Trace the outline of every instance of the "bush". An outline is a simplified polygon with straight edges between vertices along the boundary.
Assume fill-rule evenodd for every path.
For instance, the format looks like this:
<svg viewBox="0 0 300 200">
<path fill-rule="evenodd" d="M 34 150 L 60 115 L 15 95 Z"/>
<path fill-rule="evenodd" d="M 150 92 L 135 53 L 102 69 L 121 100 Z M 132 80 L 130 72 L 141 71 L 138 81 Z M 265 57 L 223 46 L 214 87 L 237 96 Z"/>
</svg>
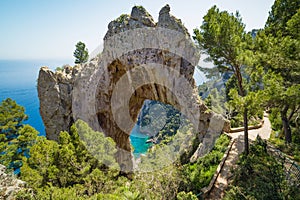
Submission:
<svg viewBox="0 0 300 200">
<path fill-rule="evenodd" d="M 300 162 L 300 150 L 299 133 L 294 132 L 295 130 L 296 129 L 291 129 L 293 130 L 292 135 L 292 143 L 290 144 L 286 144 L 284 138 L 276 137 L 278 133 L 273 131 L 272 132 L 269 140 L 275 147 L 279 149 L 283 152 L 287 154 L 298 163 Z"/>
<path fill-rule="evenodd" d="M 195 193 L 196 194 L 200 193 L 202 188 L 208 186 L 211 180 L 214 175 L 219 164 L 230 142 L 230 141 L 227 135 L 221 135 L 217 140 L 214 147 L 211 152 L 202 157 L 198 159 L 196 163 L 192 164 L 188 164 L 184 165 L 183 173 L 184 181 L 183 179 L 184 185 L 184 191 L 191 191 Z"/>
<path fill-rule="evenodd" d="M 277 162 L 274 157 L 268 154 L 266 148 L 266 142 L 258 137 L 254 144 L 255 145 L 251 145 L 249 155 L 247 156 L 243 154 L 238 161 L 238 168 L 234 171 L 234 175 L 233 186 L 227 191 L 225 199 L 291 199 L 299 199 L 300 189 L 290 185 L 286 182 L 285 178 L 284 167 L 282 163 Z"/>
<path fill-rule="evenodd" d="M 272 127 L 273 130 L 277 130 L 281 131 L 282 127 L 282 121 L 280 117 L 280 112 L 279 108 L 273 108 L 270 113 L 269 116 L 269 117 Z"/>
<path fill-rule="evenodd" d="M 186 192 L 183 191 L 177 194 L 177 199 L 180 200 L 196 200 L 198 199 L 196 195 L 191 192 L 186 193 Z"/>
</svg>

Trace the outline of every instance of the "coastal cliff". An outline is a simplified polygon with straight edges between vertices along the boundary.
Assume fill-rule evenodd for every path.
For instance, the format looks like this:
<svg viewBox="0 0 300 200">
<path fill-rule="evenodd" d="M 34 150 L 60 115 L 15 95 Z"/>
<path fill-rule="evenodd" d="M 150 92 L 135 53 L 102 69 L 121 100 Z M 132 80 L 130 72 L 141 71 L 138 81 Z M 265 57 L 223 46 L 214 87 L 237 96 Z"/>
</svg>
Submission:
<svg viewBox="0 0 300 200">
<path fill-rule="evenodd" d="M 49 68 L 43 66 L 40 70 L 38 80 L 38 96 L 40 100 L 40 113 L 42 117 L 45 126 L 47 138 L 53 140 L 58 140 L 59 131 L 68 130 L 74 122 L 72 114 L 72 97 L 71 93 L 73 89 L 74 80 L 80 70 L 80 65 L 78 65 L 74 67 L 69 66 L 65 66 L 62 70 L 56 72 L 52 72 Z"/>
<path fill-rule="evenodd" d="M 94 130 L 102 131 L 116 142 L 118 148 L 117 159 L 123 172 L 128 172 L 132 170 L 132 155 L 129 135 L 135 123 L 144 101 L 147 99 L 159 101 L 173 106 L 185 115 L 193 124 L 200 142 L 204 141 L 205 145 L 199 145 L 196 156 L 200 156 L 207 152 L 221 132 L 228 129 L 229 125 L 222 117 L 209 110 L 199 98 L 193 75 L 195 67 L 198 63 L 200 56 L 198 51 L 181 21 L 170 14 L 170 8 L 167 4 L 159 13 L 158 22 L 154 22 L 153 18 L 143 7 L 137 6 L 133 7 L 131 15 L 122 15 L 117 19 L 109 23 L 107 32 L 104 38 L 104 47 L 103 52 L 89 62 L 77 67 L 65 69 L 61 72 L 55 73 L 44 67 L 40 69 L 38 84 L 38 90 L 40 102 L 40 110 L 46 129 L 46 137 L 57 141 L 60 131 L 68 130 L 74 121 L 81 119 L 88 123 Z"/>
</svg>

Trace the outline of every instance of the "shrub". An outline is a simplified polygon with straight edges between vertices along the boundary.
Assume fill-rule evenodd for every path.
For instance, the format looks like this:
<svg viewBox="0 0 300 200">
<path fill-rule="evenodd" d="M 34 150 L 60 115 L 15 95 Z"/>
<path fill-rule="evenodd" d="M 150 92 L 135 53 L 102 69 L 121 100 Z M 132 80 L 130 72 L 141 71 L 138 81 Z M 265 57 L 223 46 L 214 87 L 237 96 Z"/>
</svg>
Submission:
<svg viewBox="0 0 300 200">
<path fill-rule="evenodd" d="M 196 200 L 198 199 L 196 195 L 191 192 L 186 193 L 186 192 L 183 191 L 177 194 L 177 199 L 180 200 Z"/>
<path fill-rule="evenodd" d="M 238 159 L 238 168 L 234 172 L 234 178 L 232 187 L 227 191 L 225 199 L 291 199 L 299 199 L 300 189 L 288 184 L 285 178 L 285 174 L 283 168 L 283 164 L 276 161 L 274 157 L 268 154 L 266 148 L 266 142 L 258 137 L 254 144 L 250 148 L 249 156 L 243 155 Z"/>
<path fill-rule="evenodd" d="M 183 179 L 184 185 L 184 189 L 183 190 L 187 191 L 191 191 L 195 193 L 196 194 L 200 193 L 201 189 L 204 187 L 208 186 L 211 180 L 214 175 L 219 164 L 222 158 L 224 153 L 229 145 L 230 141 L 227 135 L 221 135 L 217 140 L 214 147 L 211 152 L 202 157 L 198 159 L 196 163 L 192 164 L 188 164 L 184 165 L 183 173 L 184 181 Z"/>
</svg>

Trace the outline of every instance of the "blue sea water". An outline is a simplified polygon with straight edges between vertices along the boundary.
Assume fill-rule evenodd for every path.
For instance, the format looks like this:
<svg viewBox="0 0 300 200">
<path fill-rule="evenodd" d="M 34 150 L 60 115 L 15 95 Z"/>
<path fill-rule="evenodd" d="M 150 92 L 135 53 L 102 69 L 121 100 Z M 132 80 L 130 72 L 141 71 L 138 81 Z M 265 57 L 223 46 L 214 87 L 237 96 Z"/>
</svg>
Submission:
<svg viewBox="0 0 300 200">
<path fill-rule="evenodd" d="M 144 134 L 139 131 L 138 125 L 135 125 L 131 132 L 130 137 L 131 143 L 134 149 L 133 153 L 135 157 L 139 157 L 141 153 L 142 154 L 145 153 L 151 145 L 150 143 L 146 143 L 146 142 L 149 138 L 148 136 Z"/>
<path fill-rule="evenodd" d="M 41 135 L 45 135 L 45 129 L 39 111 L 39 101 L 37 91 L 37 85 L 38 73 L 41 66 L 47 66 L 51 69 L 53 69 L 72 62 L 65 60 L 52 61 L 46 60 L 0 60 L 0 101 L 1 101 L 7 98 L 11 98 L 17 102 L 21 106 L 25 107 L 25 112 L 30 118 L 24 123 L 29 124 L 35 128 Z M 149 144 L 146 144 L 148 137 L 144 135 L 138 131 L 137 127 L 133 128 L 130 138 L 132 144 L 134 148 L 134 155 L 138 157 L 141 153 L 145 153 L 149 147 Z"/>
<path fill-rule="evenodd" d="M 1 101 L 7 98 L 10 98 L 16 101 L 21 106 L 25 107 L 25 113 L 30 117 L 25 123 L 30 125 L 40 132 L 40 135 L 45 135 L 45 131 L 43 123 L 41 117 L 39 113 L 39 103 L 37 91 L 37 81 L 39 69 L 42 66 L 48 66 L 51 68 L 56 68 L 57 66 L 61 66 L 65 62 L 61 61 L 23 60 L 0 60 L 0 101 Z"/>
</svg>

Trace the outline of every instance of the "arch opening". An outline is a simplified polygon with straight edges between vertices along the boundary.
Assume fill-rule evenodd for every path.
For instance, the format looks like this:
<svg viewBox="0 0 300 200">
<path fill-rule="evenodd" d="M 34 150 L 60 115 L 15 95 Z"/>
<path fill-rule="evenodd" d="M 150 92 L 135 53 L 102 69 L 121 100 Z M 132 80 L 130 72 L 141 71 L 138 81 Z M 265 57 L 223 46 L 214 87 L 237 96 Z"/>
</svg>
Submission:
<svg viewBox="0 0 300 200">
<path fill-rule="evenodd" d="M 132 150 L 129 136 L 132 130 L 137 130 L 136 123 L 139 113 L 143 106 L 145 100 L 151 100 L 161 102 L 160 106 L 163 107 L 169 104 L 184 114 L 192 113 L 189 117 L 190 121 L 197 125 L 199 122 L 199 109 L 197 100 L 192 98 L 192 94 L 194 93 L 193 66 L 187 61 L 175 54 L 164 50 L 146 48 L 141 50 L 129 52 L 116 59 L 108 65 L 106 73 L 102 75 L 101 80 L 106 79 L 110 82 L 104 85 L 99 84 L 97 87 L 96 98 L 96 107 L 95 107 L 98 123 L 104 133 L 108 136 L 113 138 L 119 149 L 117 157 L 119 163 L 128 162 L 132 158 L 131 154 Z M 105 106 L 110 102 L 110 107 Z M 109 84 L 109 89 L 106 88 Z M 156 103 L 157 107 L 160 104 Z M 128 167 L 128 164 L 123 165 Z"/>
<path fill-rule="evenodd" d="M 146 153 L 149 148 L 156 144 L 160 144 L 162 143 L 167 145 L 174 135 L 176 135 L 177 131 L 184 128 L 190 124 L 188 119 L 178 110 L 171 105 L 170 104 L 166 104 L 160 101 L 146 99 L 139 113 L 135 124 L 130 134 L 130 141 L 133 148 L 132 152 L 135 158 L 138 158 L 142 155 Z"/>
</svg>

